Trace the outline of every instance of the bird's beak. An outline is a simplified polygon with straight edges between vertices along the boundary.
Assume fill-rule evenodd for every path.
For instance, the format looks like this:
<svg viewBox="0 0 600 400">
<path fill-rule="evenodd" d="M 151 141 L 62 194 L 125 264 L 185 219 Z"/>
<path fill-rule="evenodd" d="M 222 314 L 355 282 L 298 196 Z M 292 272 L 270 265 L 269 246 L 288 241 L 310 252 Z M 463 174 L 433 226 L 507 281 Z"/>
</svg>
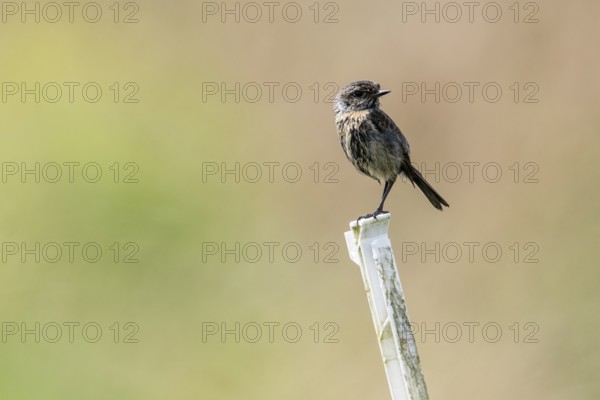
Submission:
<svg viewBox="0 0 600 400">
<path fill-rule="evenodd" d="M 391 92 L 391 90 L 380 90 L 376 95 L 375 97 L 377 98 L 382 96 Z"/>
</svg>

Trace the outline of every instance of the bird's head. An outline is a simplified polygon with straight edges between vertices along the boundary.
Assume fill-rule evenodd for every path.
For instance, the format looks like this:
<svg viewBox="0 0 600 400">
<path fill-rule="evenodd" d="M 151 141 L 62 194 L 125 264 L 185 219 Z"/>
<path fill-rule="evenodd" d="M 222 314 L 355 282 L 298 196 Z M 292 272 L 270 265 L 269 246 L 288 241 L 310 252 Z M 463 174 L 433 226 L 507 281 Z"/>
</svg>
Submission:
<svg viewBox="0 0 600 400">
<path fill-rule="evenodd" d="M 341 89 L 335 98 L 334 107 L 334 112 L 360 111 L 379 107 L 379 97 L 391 92 L 388 90 L 381 90 L 379 84 L 371 81 L 356 81 Z"/>
</svg>

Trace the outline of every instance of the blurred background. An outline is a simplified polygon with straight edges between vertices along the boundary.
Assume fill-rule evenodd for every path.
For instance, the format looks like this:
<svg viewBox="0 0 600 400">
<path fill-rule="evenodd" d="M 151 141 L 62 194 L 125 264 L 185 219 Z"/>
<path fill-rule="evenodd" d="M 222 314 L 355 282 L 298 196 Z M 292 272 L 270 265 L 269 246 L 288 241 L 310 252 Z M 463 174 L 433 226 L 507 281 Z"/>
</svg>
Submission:
<svg viewBox="0 0 600 400">
<path fill-rule="evenodd" d="M 600 395 L 598 256 L 595 251 L 600 235 L 598 173 L 600 61 L 597 20 L 600 4 L 594 1 L 477 3 L 472 7 L 442 2 L 280 2 L 268 3 L 178 1 L 151 1 L 76 3 L 73 8 L 44 2 L 2 3 L 0 28 L 1 132 L 0 398 L 13 399 L 388 399 L 388 387 L 359 270 L 348 258 L 343 235 L 350 221 L 376 208 L 383 187 L 356 172 L 343 155 L 334 126 L 331 99 L 339 87 L 361 78 L 376 81 L 393 92 L 382 99 L 382 108 L 396 121 L 411 143 L 412 160 L 452 206 L 440 214 L 407 182 L 397 182 L 385 206 L 392 214 L 390 233 L 431 399 L 597 399 Z"/>
</svg>

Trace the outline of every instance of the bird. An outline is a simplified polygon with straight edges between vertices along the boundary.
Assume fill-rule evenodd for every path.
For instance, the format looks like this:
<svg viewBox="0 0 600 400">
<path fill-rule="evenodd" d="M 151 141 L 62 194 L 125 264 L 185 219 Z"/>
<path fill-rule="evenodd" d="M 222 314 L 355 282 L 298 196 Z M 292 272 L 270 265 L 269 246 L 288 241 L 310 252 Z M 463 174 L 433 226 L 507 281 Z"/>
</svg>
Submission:
<svg viewBox="0 0 600 400">
<path fill-rule="evenodd" d="M 385 201 L 398 176 L 404 174 L 413 185 L 418 187 L 436 209 L 441 210 L 449 205 L 432 187 L 412 164 L 410 158 L 410 147 L 406 138 L 394 122 L 380 107 L 380 97 L 390 93 L 390 90 L 382 90 L 379 84 L 368 80 L 361 80 L 349 84 L 341 89 L 336 95 L 333 106 L 335 117 L 335 122 L 341 146 L 347 158 L 359 172 L 385 184 L 380 203 L 373 213 L 359 217 L 358 220 L 372 217 L 376 219 L 378 215 L 389 212 L 383 210 Z"/>
</svg>

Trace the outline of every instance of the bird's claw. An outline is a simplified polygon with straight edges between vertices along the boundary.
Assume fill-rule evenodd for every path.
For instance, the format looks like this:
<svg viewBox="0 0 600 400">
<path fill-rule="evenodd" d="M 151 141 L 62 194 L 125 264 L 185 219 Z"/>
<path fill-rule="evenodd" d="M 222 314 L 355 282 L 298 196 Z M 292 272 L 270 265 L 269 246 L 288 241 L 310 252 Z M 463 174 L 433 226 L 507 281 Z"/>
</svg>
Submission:
<svg viewBox="0 0 600 400">
<path fill-rule="evenodd" d="M 366 214 L 368 215 L 360 216 L 358 217 L 356 221 L 358 225 L 358 222 L 362 219 L 367 219 L 373 217 L 373 214 Z"/>
<path fill-rule="evenodd" d="M 377 210 L 373 213 L 358 217 L 357 221 L 356 219 L 357 224 L 362 219 L 373 218 L 376 220 L 377 220 L 377 216 L 383 214 L 388 213 L 388 211 L 381 210 Z"/>
</svg>

